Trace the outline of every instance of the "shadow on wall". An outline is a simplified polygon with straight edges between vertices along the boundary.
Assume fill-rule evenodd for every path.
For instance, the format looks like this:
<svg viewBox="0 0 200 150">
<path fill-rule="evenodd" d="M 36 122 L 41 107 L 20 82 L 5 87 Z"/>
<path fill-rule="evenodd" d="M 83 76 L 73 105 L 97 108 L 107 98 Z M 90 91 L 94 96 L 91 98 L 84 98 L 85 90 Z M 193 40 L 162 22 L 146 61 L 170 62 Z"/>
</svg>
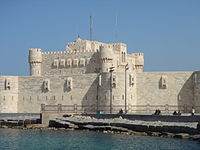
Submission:
<svg viewBox="0 0 200 150">
<path fill-rule="evenodd" d="M 179 110 L 183 113 L 191 113 L 192 108 L 195 104 L 194 103 L 194 80 L 193 82 L 194 72 L 186 81 L 182 87 L 180 91 L 177 96 L 178 106 L 178 110 Z"/>
<path fill-rule="evenodd" d="M 95 113 L 97 108 L 96 109 L 97 103 L 97 94 L 98 88 L 97 90 L 98 86 L 97 88 L 98 82 L 98 78 L 96 78 L 92 83 L 87 92 L 84 96 L 81 103 L 82 107 L 78 108 L 83 110 L 80 112 L 89 113 Z M 98 77 L 98 74 L 97 75 Z"/>
<path fill-rule="evenodd" d="M 94 53 L 91 57 L 90 61 L 88 65 L 86 65 L 86 69 L 85 73 L 92 73 L 92 72 L 97 74 L 96 78 L 92 83 L 87 92 L 84 96 L 81 103 L 82 104 L 82 108 L 81 108 L 84 113 L 95 113 L 97 109 L 97 97 L 98 87 L 99 89 L 98 84 L 98 75 L 100 71 L 100 62 L 99 57 L 100 53 L 99 52 L 95 52 L 97 53 Z"/>
<path fill-rule="evenodd" d="M 98 75 L 100 71 L 100 62 L 99 57 L 100 53 L 98 52 L 97 52 L 92 55 L 89 63 L 86 67 L 86 69 L 85 73 L 89 73 L 94 72 L 92 73 L 97 73 L 97 77 L 93 82 L 89 88 L 87 92 L 84 96 L 82 100 L 82 109 L 84 113 L 95 113 L 97 109 L 96 106 L 97 108 L 97 98 L 98 86 L 97 88 L 98 84 Z"/>
<path fill-rule="evenodd" d="M 193 73 L 193 79 L 194 93 L 194 108 L 196 112 L 196 113 L 200 113 L 200 71 L 197 71 Z"/>
<path fill-rule="evenodd" d="M 100 59 L 99 61 L 100 52 L 95 52 L 97 53 L 94 53 L 91 57 L 90 61 L 88 65 L 86 65 L 86 69 L 85 73 L 93 73 L 91 72 L 95 73 L 93 72 L 98 73 L 100 72 Z"/>
</svg>

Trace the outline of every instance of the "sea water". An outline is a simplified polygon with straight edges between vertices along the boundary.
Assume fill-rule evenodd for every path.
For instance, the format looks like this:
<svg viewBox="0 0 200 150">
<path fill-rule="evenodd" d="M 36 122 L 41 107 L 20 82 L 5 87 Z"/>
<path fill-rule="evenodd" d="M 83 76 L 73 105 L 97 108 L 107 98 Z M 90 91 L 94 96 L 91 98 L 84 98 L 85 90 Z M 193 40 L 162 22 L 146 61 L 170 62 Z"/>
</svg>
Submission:
<svg viewBox="0 0 200 150">
<path fill-rule="evenodd" d="M 168 138 L 155 137 L 145 136 L 124 135 L 118 134 L 107 134 L 89 131 L 74 131 L 56 130 L 58 131 L 50 130 L 28 130 L 6 129 L 0 129 L 0 150 L 200 150 L 200 143 L 196 141 L 191 141 L 178 139 Z"/>
</svg>

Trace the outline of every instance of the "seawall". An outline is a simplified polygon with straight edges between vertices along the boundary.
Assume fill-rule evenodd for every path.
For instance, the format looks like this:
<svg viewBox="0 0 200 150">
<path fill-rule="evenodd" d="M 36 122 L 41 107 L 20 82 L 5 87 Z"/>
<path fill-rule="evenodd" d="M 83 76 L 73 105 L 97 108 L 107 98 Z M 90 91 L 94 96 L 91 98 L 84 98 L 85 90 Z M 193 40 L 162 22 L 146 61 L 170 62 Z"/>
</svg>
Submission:
<svg viewBox="0 0 200 150">
<path fill-rule="evenodd" d="M 197 127 L 199 116 L 197 116 L 192 119 L 188 122 L 187 123 L 186 119 L 188 117 L 192 118 L 193 116 L 179 116 L 179 118 L 183 117 L 177 121 L 176 119 L 175 123 L 170 116 L 156 116 L 148 117 L 152 119 L 151 121 L 138 120 L 136 118 L 131 120 L 129 119 L 125 119 L 125 117 L 129 117 L 129 118 L 134 116 L 136 115 L 127 116 L 129 115 L 115 115 L 114 119 L 113 116 L 111 115 L 93 115 L 89 114 L 91 115 L 67 115 L 63 117 L 52 119 L 49 122 L 49 127 L 58 128 L 73 130 L 85 130 L 100 131 L 106 133 L 121 133 L 137 135 L 144 135 L 157 136 L 172 137 L 176 138 L 193 139 L 197 138 L 199 141 L 200 137 L 200 131 Z M 170 120 L 169 122 L 156 120 L 155 119 L 154 117 L 158 117 L 162 118 L 166 120 Z M 144 118 L 141 119 L 145 119 L 145 116 Z M 118 116 L 120 117 L 115 117 Z"/>
<path fill-rule="evenodd" d="M 154 115 L 138 114 L 82 114 L 82 116 L 87 116 L 98 119 L 106 119 L 119 118 L 120 116 L 125 119 L 132 120 L 150 121 L 154 121 L 171 122 L 199 122 L 200 120 L 200 115 L 196 115 L 192 116 L 190 114 L 177 116 L 169 115 Z"/>
</svg>

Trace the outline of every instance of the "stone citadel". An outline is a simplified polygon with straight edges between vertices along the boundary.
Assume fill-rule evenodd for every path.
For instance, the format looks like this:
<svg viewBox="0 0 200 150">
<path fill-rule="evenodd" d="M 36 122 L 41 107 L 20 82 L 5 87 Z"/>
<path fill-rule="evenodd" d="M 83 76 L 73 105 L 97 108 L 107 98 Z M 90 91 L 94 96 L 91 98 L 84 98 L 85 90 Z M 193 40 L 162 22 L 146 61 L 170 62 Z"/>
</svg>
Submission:
<svg viewBox="0 0 200 150">
<path fill-rule="evenodd" d="M 144 53 L 138 53 L 128 54 L 126 44 L 122 43 L 116 43 L 110 44 L 94 41 L 84 40 L 77 38 L 74 42 L 68 43 L 65 51 L 44 52 L 39 48 L 31 48 L 29 52 L 30 76 L 0 76 L 0 113 L 38 113 L 46 109 L 53 110 L 58 108 L 58 111 L 74 112 L 81 113 L 93 113 L 99 110 L 109 113 L 116 113 L 121 109 L 128 113 L 153 113 L 155 109 L 159 109 L 164 113 L 169 114 L 175 110 L 179 110 L 183 113 L 190 113 L 193 106 L 197 112 L 200 113 L 200 71 L 190 72 L 143 72 L 144 66 Z"/>
</svg>

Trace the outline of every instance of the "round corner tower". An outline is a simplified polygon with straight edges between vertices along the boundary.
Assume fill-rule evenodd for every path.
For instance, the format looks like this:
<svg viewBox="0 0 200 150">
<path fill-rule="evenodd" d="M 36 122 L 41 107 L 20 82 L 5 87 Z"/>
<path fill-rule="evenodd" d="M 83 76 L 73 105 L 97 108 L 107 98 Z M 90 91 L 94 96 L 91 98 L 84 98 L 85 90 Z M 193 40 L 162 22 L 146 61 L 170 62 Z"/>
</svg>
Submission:
<svg viewBox="0 0 200 150">
<path fill-rule="evenodd" d="M 107 113 L 109 113 L 108 106 L 110 106 L 110 86 L 111 76 L 110 67 L 114 66 L 113 65 L 113 59 L 114 55 L 113 50 L 111 46 L 112 45 L 105 45 L 107 44 L 100 46 L 100 52 L 101 72 L 101 86 L 99 88 L 99 95 L 98 93 L 99 99 L 98 103 L 99 105 L 99 110 L 101 110 Z"/>
<path fill-rule="evenodd" d="M 111 46 L 109 45 L 102 45 L 100 48 L 100 52 L 101 68 L 101 72 L 109 72 L 109 69 L 112 65 L 113 67 L 113 57 L 114 53 L 113 55 L 113 50 Z"/>
<path fill-rule="evenodd" d="M 42 53 L 40 48 L 30 48 L 29 51 L 29 59 L 30 71 L 30 75 L 33 76 L 41 76 L 41 69 L 42 57 Z"/>
</svg>

